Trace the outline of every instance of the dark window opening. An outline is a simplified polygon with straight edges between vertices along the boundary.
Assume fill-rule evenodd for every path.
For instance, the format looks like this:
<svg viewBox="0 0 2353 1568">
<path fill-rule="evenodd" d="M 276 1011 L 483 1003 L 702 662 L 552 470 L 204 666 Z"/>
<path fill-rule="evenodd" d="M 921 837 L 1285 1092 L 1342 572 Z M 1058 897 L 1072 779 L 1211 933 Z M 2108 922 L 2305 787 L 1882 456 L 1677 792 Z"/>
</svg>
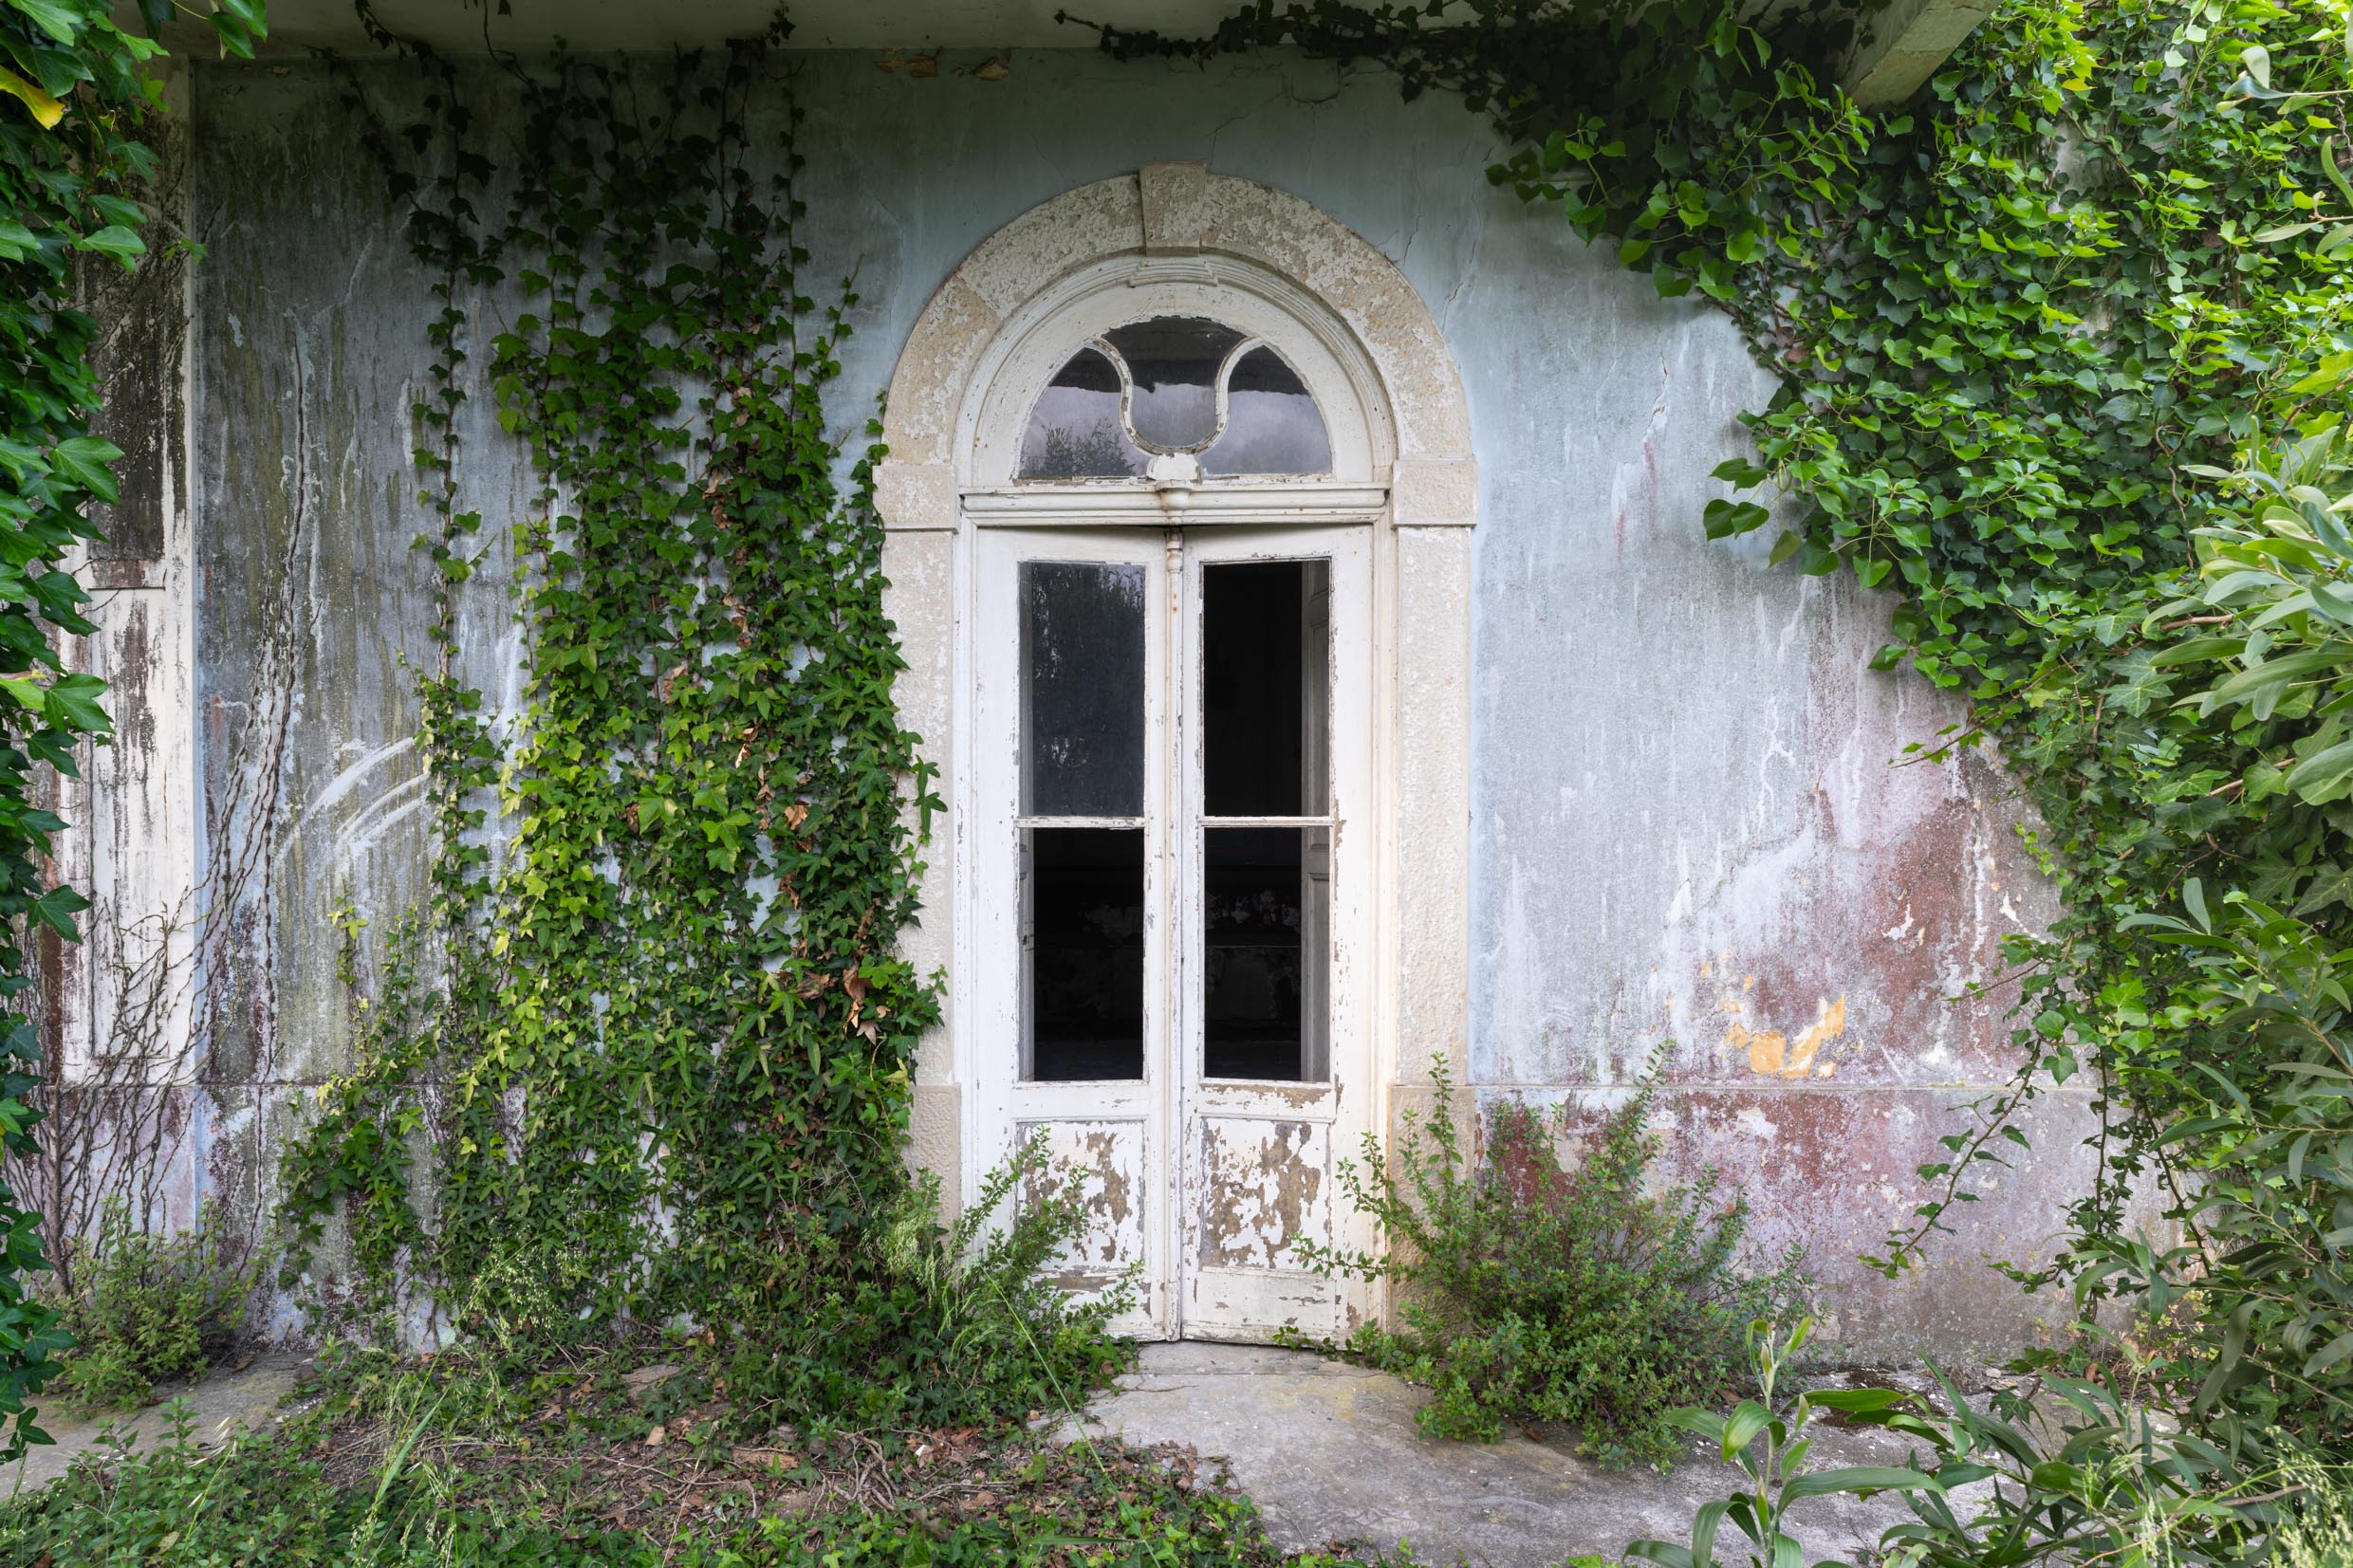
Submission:
<svg viewBox="0 0 2353 1568">
<path fill-rule="evenodd" d="M 1037 1082 L 1142 1079 L 1144 1024 L 1144 834 L 1135 829 L 1034 827 L 1025 830 L 1028 880 L 1025 913 L 1028 938 L 1029 1079 Z"/>
<path fill-rule="evenodd" d="M 1203 585 L 1204 809 L 1212 817 L 1322 816 L 1327 808 L 1322 762 L 1328 676 L 1326 562 L 1217 563 L 1207 568 Z"/>
<path fill-rule="evenodd" d="M 1301 829 L 1207 829 L 1205 835 L 1204 1071 L 1207 1078 L 1298 1081 L 1309 1075 L 1303 1046 L 1313 996 L 1304 959 L 1311 911 Z"/>
</svg>

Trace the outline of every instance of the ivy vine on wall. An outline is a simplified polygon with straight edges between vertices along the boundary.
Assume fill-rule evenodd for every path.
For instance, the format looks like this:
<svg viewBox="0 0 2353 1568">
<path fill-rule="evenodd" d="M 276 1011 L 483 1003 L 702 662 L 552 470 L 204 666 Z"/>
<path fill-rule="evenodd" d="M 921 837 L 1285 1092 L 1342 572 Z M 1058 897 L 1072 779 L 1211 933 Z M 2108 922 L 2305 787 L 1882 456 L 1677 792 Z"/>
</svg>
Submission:
<svg viewBox="0 0 2353 1568">
<path fill-rule="evenodd" d="M 827 431 L 824 402 L 851 295 L 824 309 L 799 289 L 797 153 L 746 131 L 747 103 L 789 101 L 769 39 L 672 64 L 553 63 L 472 76 L 420 50 L 429 119 L 377 132 L 398 192 L 416 197 L 409 242 L 437 288 L 434 378 L 414 413 L 438 598 L 437 661 L 419 674 L 439 843 L 431 910 L 396 937 L 361 1017 L 361 1063 L 324 1091 L 322 1117 L 285 1162 L 287 1208 L 309 1256 L 339 1211 L 348 1224 L 354 1304 L 379 1314 L 414 1289 L 426 1310 L 607 1323 L 625 1318 L 775 1326 L 797 1311 L 817 1337 L 840 1336 L 844 1248 L 896 1214 L 906 1188 L 899 1149 L 915 1041 L 936 1012 L 929 984 L 891 953 L 914 900 L 914 817 L 935 803 L 889 694 L 899 660 L 882 611 L 869 452 L 844 452 Z M 514 539 L 528 684 L 511 741 L 495 743 L 477 696 L 452 673 L 458 599 L 485 550 L 480 515 L 461 507 L 459 410 L 484 389 L 540 482 Z M 498 138 L 522 150 L 514 167 L 492 170 L 466 95 L 486 78 L 505 103 Z M 477 305 L 496 288 L 517 304 L 502 330 L 471 337 Z"/>
<path fill-rule="evenodd" d="M 26 1009 L 36 942 L 71 939 L 85 898 L 50 879 L 52 839 L 68 825 L 43 803 L 56 774 L 75 775 L 77 743 L 110 731 L 97 676 L 65 671 L 56 638 L 97 631 L 80 608 L 89 601 L 67 563 L 96 532 L 83 508 L 118 499 L 108 466 L 121 452 L 89 433 L 100 392 L 89 356 L 98 325 L 76 306 L 75 269 L 95 261 L 135 267 L 144 251 L 138 190 L 155 167 L 142 137 L 162 109 L 160 83 L 148 68 L 162 53 L 158 44 L 118 28 L 107 0 L 0 0 L 0 1156 L 29 1161 L 37 1117 L 27 1098 L 41 1084 L 37 1031 Z M 54 1372 L 53 1353 L 66 1346 L 52 1310 L 29 1297 L 32 1277 L 46 1269 L 39 1221 L 0 1179 L 0 1464 L 17 1457 L 28 1441 L 43 1441 L 27 1404 Z M 225 0 L 209 18 L 223 51 L 248 57 L 265 27 L 258 0 Z M 138 12 L 151 34 L 172 14 L 170 0 L 142 0 Z"/>
<path fill-rule="evenodd" d="M 2352 54 L 2345 0 L 2007 0 L 1911 106 L 1868 113 L 1831 84 L 1851 31 L 1823 6 L 1761 10 L 1739 0 L 1478 0 L 1450 7 L 1260 2 L 1198 40 L 1102 28 L 1112 54 L 1189 57 L 1276 45 L 1394 68 L 1406 94 L 1451 89 L 1512 138 L 1488 176 L 1651 275 L 1664 296 L 1697 292 L 1729 312 L 1784 389 L 1748 420 L 1759 452 L 1717 472 L 1766 496 L 1710 503 L 1702 525 L 1715 538 L 1788 521 L 1771 559 L 1900 595 L 1882 670 L 1903 664 L 1973 700 L 1973 727 L 1928 743 L 1929 755 L 1993 737 L 2040 812 L 2035 840 L 2066 911 L 2048 939 L 2014 943 L 2024 998 L 2020 1078 L 1922 1173 L 1942 1185 L 1876 1262 L 1902 1267 L 2010 1138 L 2018 1103 L 2098 1056 L 2110 1176 L 2075 1217 L 2079 1236 L 2109 1234 L 2170 1120 L 2212 1093 L 2199 1066 L 2253 1086 L 2270 1066 L 2261 1039 L 2202 1011 L 2211 985 L 2138 917 L 2174 907 L 2188 878 L 2236 887 L 2336 932 L 2353 915 L 2353 745 L 2307 671 L 2274 662 L 2261 701 L 2218 724 L 2200 701 L 2213 649 L 2179 645 L 2195 622 L 2194 535 L 2227 507 L 2220 481 L 2240 451 L 2341 413 L 2353 350 Z M 2225 652 L 2259 665 L 2265 649 L 2238 633 Z"/>
</svg>

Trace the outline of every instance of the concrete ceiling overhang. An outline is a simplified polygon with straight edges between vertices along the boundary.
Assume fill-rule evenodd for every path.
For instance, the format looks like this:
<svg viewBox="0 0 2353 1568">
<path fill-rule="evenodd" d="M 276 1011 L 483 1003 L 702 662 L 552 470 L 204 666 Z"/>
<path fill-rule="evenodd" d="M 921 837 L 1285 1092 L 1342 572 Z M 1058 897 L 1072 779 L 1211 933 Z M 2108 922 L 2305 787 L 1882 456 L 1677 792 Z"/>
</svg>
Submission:
<svg viewBox="0 0 2353 1568">
<path fill-rule="evenodd" d="M 799 0 L 790 7 L 793 46 L 817 48 L 1091 47 L 1093 30 L 1055 19 L 1065 7 L 1096 22 L 1182 36 L 1204 35 L 1241 6 L 1241 0 Z M 763 32 L 775 11 L 774 0 L 508 0 L 509 14 L 500 14 L 500 0 L 375 0 L 376 13 L 386 28 L 450 52 L 545 49 L 558 41 L 576 50 L 631 50 L 698 46 Z M 1864 23 L 1864 34 L 1840 73 L 1850 92 L 1873 107 L 1899 102 L 1923 83 L 1992 9 L 1996 0 L 1888 0 Z M 269 0 L 271 49 L 358 51 L 370 46 L 350 0 Z"/>
</svg>

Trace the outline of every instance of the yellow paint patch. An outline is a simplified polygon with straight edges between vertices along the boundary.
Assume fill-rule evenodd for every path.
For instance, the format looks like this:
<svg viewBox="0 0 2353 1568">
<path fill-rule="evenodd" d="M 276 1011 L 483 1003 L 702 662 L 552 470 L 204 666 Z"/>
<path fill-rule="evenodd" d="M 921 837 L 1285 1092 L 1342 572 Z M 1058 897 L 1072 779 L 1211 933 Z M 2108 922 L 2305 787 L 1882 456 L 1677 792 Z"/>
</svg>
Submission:
<svg viewBox="0 0 2353 1568">
<path fill-rule="evenodd" d="M 1751 1029 L 1743 1018 L 1734 1018 L 1723 1039 L 1727 1048 L 1746 1053 L 1751 1070 L 1757 1075 L 1787 1079 L 1831 1076 L 1835 1064 L 1817 1062 L 1824 1048 L 1843 1035 L 1846 1022 L 1846 1001 L 1843 996 L 1834 1002 L 1818 998 L 1816 1021 L 1792 1042 L 1784 1031 Z M 1745 1006 L 1738 998 L 1726 997 L 1725 1011 L 1745 1014 Z"/>
</svg>

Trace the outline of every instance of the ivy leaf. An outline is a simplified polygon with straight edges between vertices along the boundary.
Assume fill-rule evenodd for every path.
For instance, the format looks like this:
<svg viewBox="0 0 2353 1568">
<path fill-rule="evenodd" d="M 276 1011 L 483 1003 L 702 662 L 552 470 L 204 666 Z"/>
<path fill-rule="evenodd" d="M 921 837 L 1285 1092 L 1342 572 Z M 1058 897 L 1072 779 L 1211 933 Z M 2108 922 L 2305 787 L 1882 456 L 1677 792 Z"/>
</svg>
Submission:
<svg viewBox="0 0 2353 1568">
<path fill-rule="evenodd" d="M 2251 81 L 2261 94 L 2270 95 L 2271 60 L 2269 49 L 2260 44 L 2251 44 L 2243 48 L 2240 55 L 2240 63 L 2247 78 Z"/>
<path fill-rule="evenodd" d="M 76 249 L 113 256 L 128 269 L 136 265 L 134 258 L 144 253 L 146 248 L 138 234 L 130 229 L 119 224 L 111 224 L 79 240 Z"/>
<path fill-rule="evenodd" d="M 72 915 L 89 907 L 89 901 L 69 886 L 60 884 L 28 902 L 28 910 L 38 921 L 67 940 L 78 940 L 78 932 Z"/>
<path fill-rule="evenodd" d="M 43 709 L 48 721 L 59 728 L 81 733 L 110 734 L 111 721 L 97 699 L 106 691 L 106 682 L 89 673 L 74 673 L 60 677 L 47 688 Z"/>
<path fill-rule="evenodd" d="M 2341 869 L 2336 863 L 2324 863 L 2307 885 L 2292 913 L 2299 917 L 2315 913 L 2333 905 L 2353 906 L 2353 870 Z"/>
<path fill-rule="evenodd" d="M 83 19 L 77 11 L 57 0 L 7 0 L 8 4 L 60 44 L 69 46 L 76 43 Z"/>
<path fill-rule="evenodd" d="M 2172 689 L 2164 673 L 2154 666 L 2154 650 L 2140 648 L 2118 662 L 2115 668 L 2121 678 L 2105 689 L 2104 695 L 2122 710 L 2136 717 L 2145 714 L 2155 706 L 2169 699 Z"/>
<path fill-rule="evenodd" d="M 1762 506 L 1753 503 L 1730 501 L 1719 498 L 1708 503 L 1703 510 L 1703 529 L 1706 539 L 1714 540 L 1742 535 L 1754 530 L 1769 520 L 1769 512 Z"/>
<path fill-rule="evenodd" d="M 120 449 L 102 439 L 87 435 L 69 438 L 57 444 L 48 454 L 51 467 L 105 503 L 112 504 L 119 499 L 117 485 L 107 466 L 124 455 Z"/>
</svg>

